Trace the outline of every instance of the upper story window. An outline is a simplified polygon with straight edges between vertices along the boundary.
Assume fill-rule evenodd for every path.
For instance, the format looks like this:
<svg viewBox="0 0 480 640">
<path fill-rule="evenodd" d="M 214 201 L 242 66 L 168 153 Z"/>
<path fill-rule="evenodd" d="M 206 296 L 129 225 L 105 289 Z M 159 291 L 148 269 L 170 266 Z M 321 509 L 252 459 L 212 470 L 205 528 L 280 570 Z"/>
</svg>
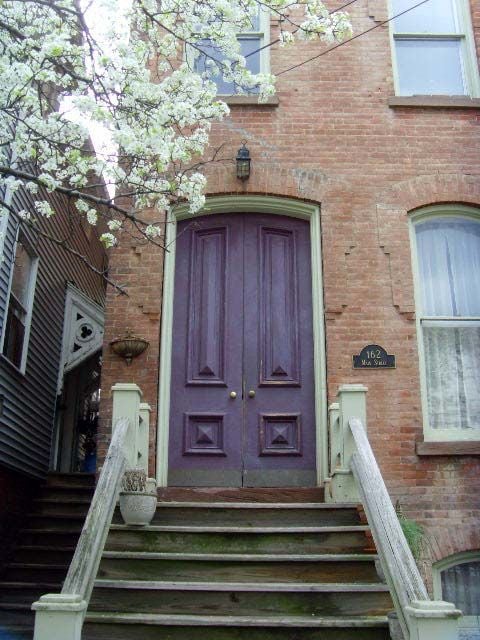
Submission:
<svg viewBox="0 0 480 640">
<path fill-rule="evenodd" d="M 240 45 L 240 52 L 246 59 L 246 66 L 253 74 L 269 72 L 269 47 L 262 49 L 269 41 L 269 12 L 260 10 L 257 16 L 252 18 L 249 30 L 238 33 L 237 38 Z M 217 84 L 217 94 L 226 96 L 238 94 L 238 87 L 233 83 L 225 79 L 222 70 L 222 62 L 225 58 L 224 54 L 207 39 L 199 41 L 198 45 L 204 53 L 197 56 L 194 61 L 194 68 L 197 73 L 204 73 L 209 68 L 209 61 L 217 62 L 219 73 L 213 75 L 212 80 Z M 251 88 L 248 93 L 258 93 L 258 88 Z"/>
<path fill-rule="evenodd" d="M 434 585 L 434 595 L 436 599 L 453 602 L 464 614 L 458 623 L 461 630 L 461 638 L 466 640 L 470 638 L 478 638 L 478 631 L 480 627 L 480 554 L 476 552 L 468 552 L 451 556 L 435 564 L 433 569 Z"/>
<path fill-rule="evenodd" d="M 2 351 L 4 356 L 23 372 L 25 369 L 33 301 L 38 259 L 23 235 L 20 233 L 16 245 L 12 270 L 10 292 L 8 304 L 7 318 L 4 329 Z"/>
<path fill-rule="evenodd" d="M 428 0 L 430 1 L 401 15 L 393 20 L 391 24 L 396 86 L 396 93 L 403 96 L 424 95 L 479 95 L 478 67 L 471 24 L 468 0 Z M 391 0 L 391 15 L 398 15 L 418 3 L 418 0 Z"/>
<path fill-rule="evenodd" d="M 425 430 L 425 441 L 480 439 L 480 217 L 472 215 L 474 210 L 464 207 L 453 207 L 449 210 L 436 208 L 425 210 L 415 219 L 417 300 L 417 332 L 420 351 Z"/>
</svg>

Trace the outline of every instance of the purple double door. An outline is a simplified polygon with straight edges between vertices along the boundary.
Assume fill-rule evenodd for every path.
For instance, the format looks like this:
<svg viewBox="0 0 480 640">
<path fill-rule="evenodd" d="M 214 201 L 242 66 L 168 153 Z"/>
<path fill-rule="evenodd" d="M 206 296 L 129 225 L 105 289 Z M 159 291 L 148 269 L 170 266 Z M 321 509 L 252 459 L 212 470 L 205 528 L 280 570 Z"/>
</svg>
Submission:
<svg viewBox="0 0 480 640">
<path fill-rule="evenodd" d="M 311 266 L 309 224 L 302 220 L 275 215 L 237 214 L 210 215 L 179 223 L 176 245 L 176 258 L 169 445 L 169 486 L 315 486 L 316 476 Z"/>
</svg>

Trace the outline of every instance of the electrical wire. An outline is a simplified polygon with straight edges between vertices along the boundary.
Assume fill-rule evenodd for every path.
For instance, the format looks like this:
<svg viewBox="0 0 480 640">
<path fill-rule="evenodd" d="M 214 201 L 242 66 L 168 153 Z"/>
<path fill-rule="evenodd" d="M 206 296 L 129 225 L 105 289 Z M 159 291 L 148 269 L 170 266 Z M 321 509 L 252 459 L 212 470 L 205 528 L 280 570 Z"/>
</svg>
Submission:
<svg viewBox="0 0 480 640">
<path fill-rule="evenodd" d="M 271 41 L 259 48 L 245 55 L 245 59 L 268 48 L 280 42 L 282 39 L 278 38 L 272 41 Z M 329 16 L 333 14 L 344 9 L 345 8 L 358 1 L 359 0 L 350 0 L 338 8 L 337 8 L 329 12 Z M 300 29 L 300 26 L 291 33 L 296 34 Z"/>
<path fill-rule="evenodd" d="M 431 0 L 422 0 L 422 1 L 403 11 L 385 20 L 362 32 L 355 35 L 348 39 L 341 42 L 306 60 L 277 73 L 276 76 L 279 76 L 298 68 L 329 53 L 334 50 L 382 26 L 397 18 L 418 7 Z"/>
</svg>

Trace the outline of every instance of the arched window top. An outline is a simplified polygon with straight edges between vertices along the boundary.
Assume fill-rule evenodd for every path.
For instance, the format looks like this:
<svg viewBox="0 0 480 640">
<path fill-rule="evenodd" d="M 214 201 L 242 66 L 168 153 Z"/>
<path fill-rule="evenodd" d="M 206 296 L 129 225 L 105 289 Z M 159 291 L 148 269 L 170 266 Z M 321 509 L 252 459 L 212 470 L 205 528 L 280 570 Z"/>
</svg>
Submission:
<svg viewBox="0 0 480 640">
<path fill-rule="evenodd" d="M 449 602 L 454 602 L 457 607 L 462 610 L 464 617 L 459 626 L 479 628 L 480 622 L 480 551 L 473 551 L 450 556 L 434 564 L 433 568 L 434 576 L 434 592 L 435 598 L 442 599 Z"/>
<path fill-rule="evenodd" d="M 415 228 L 416 234 L 419 274 L 421 289 L 420 303 L 422 316 L 465 317 L 480 316 L 480 232 L 480 217 L 444 215 L 440 217 L 427 217 L 417 223 Z"/>
</svg>

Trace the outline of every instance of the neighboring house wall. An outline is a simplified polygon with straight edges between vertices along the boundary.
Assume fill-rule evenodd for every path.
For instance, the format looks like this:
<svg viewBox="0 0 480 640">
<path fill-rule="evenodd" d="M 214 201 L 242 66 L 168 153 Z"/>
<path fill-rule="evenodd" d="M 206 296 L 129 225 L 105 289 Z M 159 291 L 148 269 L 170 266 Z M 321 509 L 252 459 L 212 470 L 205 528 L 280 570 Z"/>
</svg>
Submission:
<svg viewBox="0 0 480 640">
<path fill-rule="evenodd" d="M 224 143 L 231 157 L 245 138 L 252 157 L 252 177 L 243 184 L 236 179 L 233 161 L 209 168 L 208 194 L 253 194 L 295 198 L 318 204 L 321 208 L 328 395 L 332 402 L 341 383 L 363 383 L 368 386 L 368 434 L 393 499 L 400 499 L 407 514 L 425 524 L 429 543 L 426 573 L 431 562 L 456 553 L 480 548 L 480 442 L 465 446 L 461 455 L 453 447 L 422 454 L 416 443 L 424 441 L 409 222 L 409 212 L 425 206 L 451 202 L 480 208 L 480 102 L 473 100 L 470 104 L 434 106 L 436 101 L 388 105 L 395 91 L 388 27 L 383 26 L 317 60 L 277 78 L 279 105 L 232 104 L 230 118 L 213 129 L 212 146 Z M 110 276 L 126 285 L 130 298 L 122 298 L 110 291 L 107 302 L 106 343 L 120 335 L 129 327 L 152 343 L 148 351 L 128 367 L 106 348 L 104 361 L 101 451 L 104 455 L 111 428 L 109 423 L 110 387 L 117 382 L 137 382 L 144 392 L 144 400 L 152 406 L 151 474 L 154 470 L 155 433 L 162 292 L 162 252 L 152 246 L 125 244 L 112 254 Z M 397 369 L 382 371 L 352 370 L 352 356 L 369 343 L 380 344 L 397 357 Z M 386 2 L 363 1 L 349 6 L 355 33 L 367 30 L 386 17 Z M 301 43 L 289 48 L 272 47 L 271 66 L 278 73 L 318 53 L 318 44 Z M 480 15 L 476 3 L 470 2 L 477 52 L 480 47 Z M 277 36 L 277 24 L 272 20 L 272 40 Z"/>
<path fill-rule="evenodd" d="M 71 282 L 100 306 L 104 304 L 105 284 L 100 276 L 96 274 L 84 263 L 42 236 L 26 228 L 25 232 L 39 258 L 33 306 L 31 326 L 25 372 L 21 372 L 0 354 L 0 395 L 2 399 L 2 411 L 0 415 L 0 464 L 27 475 L 41 477 L 49 468 L 51 442 L 57 395 L 57 387 L 62 344 L 66 283 Z M 48 197 L 57 214 L 50 219 L 41 221 L 42 228 L 47 232 L 62 238 L 72 237 L 71 245 L 84 256 L 99 270 L 105 267 L 105 253 L 96 236 L 96 231 L 80 224 L 74 215 L 70 218 L 67 200 L 52 194 Z M 14 215 L 10 215 L 5 235 L 4 258 L 0 266 L 0 319 L 3 331 L 18 222 Z M 14 210 L 29 209 L 32 203 L 32 197 L 23 191 L 17 191 L 11 203 Z"/>
</svg>

